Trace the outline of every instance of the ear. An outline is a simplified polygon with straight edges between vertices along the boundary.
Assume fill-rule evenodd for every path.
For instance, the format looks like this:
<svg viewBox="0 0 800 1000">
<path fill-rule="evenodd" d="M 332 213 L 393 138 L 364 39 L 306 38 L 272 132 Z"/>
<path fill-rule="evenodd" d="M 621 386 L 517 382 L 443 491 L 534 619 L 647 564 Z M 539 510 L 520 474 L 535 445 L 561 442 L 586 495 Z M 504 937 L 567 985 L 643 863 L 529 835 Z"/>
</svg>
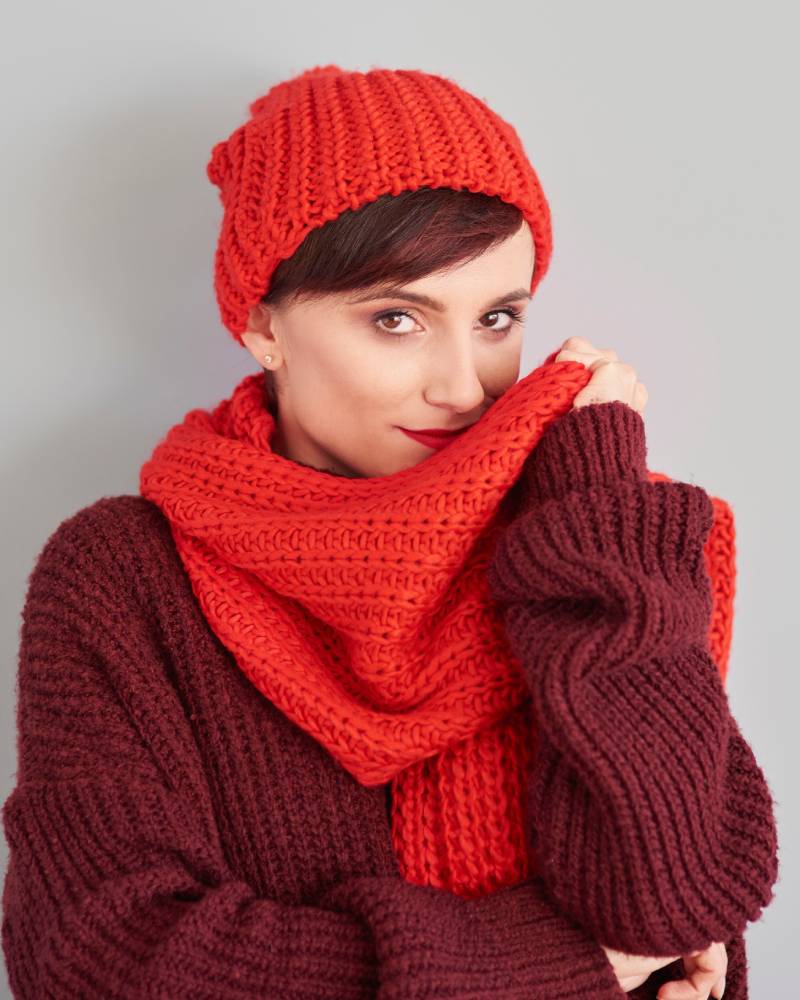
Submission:
<svg viewBox="0 0 800 1000">
<path fill-rule="evenodd" d="M 261 302 L 249 308 L 247 330 L 241 334 L 241 340 L 259 364 L 263 366 L 263 356 L 268 353 L 277 355 L 276 342 L 271 327 L 272 314 L 270 308 Z"/>
</svg>

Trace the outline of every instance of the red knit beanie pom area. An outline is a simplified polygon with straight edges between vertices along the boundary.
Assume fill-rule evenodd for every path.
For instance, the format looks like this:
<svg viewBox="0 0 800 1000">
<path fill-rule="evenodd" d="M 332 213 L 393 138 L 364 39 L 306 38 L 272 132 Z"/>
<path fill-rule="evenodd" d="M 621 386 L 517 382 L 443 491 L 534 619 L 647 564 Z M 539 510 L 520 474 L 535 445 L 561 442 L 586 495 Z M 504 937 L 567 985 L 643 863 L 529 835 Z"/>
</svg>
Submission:
<svg viewBox="0 0 800 1000">
<path fill-rule="evenodd" d="M 447 187 L 494 195 L 518 207 L 531 228 L 535 249 L 535 264 L 530 289 L 532 293 L 548 268 L 552 247 L 550 208 L 516 130 L 481 100 L 447 77 L 414 69 L 374 68 L 366 72 L 348 71 L 332 64 L 313 67 L 276 85 L 249 105 L 250 118 L 213 147 L 207 166 L 207 178 L 216 186 L 224 209 L 214 263 L 214 285 L 222 322 L 240 345 L 250 309 L 268 292 L 272 273 L 281 261 L 290 258 L 310 231 L 385 194 L 425 188 Z"/>
</svg>

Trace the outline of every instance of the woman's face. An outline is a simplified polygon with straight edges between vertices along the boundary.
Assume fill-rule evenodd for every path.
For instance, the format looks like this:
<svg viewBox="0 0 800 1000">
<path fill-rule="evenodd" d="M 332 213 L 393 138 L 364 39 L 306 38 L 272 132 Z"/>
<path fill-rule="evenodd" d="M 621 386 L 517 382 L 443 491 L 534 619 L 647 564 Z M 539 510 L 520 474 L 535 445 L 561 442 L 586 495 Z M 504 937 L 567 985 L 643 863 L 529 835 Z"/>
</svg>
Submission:
<svg viewBox="0 0 800 1000">
<path fill-rule="evenodd" d="M 448 271 L 429 275 L 389 291 L 380 286 L 271 308 L 262 304 L 251 308 L 248 329 L 241 337 L 261 367 L 268 353 L 279 389 L 279 416 L 271 444 L 274 452 L 317 469 L 351 477 L 371 477 L 391 474 L 421 462 L 435 452 L 431 446 L 412 439 L 401 430 L 456 429 L 472 423 L 519 378 L 523 325 L 512 321 L 512 310 L 524 320 L 534 264 L 534 248 L 530 228 L 525 222 L 516 234 L 477 258 Z"/>
</svg>

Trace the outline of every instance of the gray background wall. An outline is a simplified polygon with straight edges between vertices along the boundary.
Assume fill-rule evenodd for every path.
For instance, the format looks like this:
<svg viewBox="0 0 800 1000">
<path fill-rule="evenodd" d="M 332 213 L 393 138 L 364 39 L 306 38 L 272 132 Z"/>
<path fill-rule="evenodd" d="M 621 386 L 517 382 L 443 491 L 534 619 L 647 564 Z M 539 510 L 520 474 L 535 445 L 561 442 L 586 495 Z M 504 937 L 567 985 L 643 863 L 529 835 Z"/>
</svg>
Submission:
<svg viewBox="0 0 800 1000">
<path fill-rule="evenodd" d="M 380 65 L 443 72 L 480 96 L 517 127 L 550 201 L 554 222 L 554 260 L 532 303 L 523 366 L 525 374 L 570 335 L 583 334 L 633 364 L 647 388 L 648 465 L 727 499 L 736 515 L 739 576 L 728 688 L 732 707 L 770 782 L 779 807 L 781 874 L 774 903 L 748 933 L 753 1000 L 795 985 L 794 899 L 798 882 L 798 803 L 791 765 L 798 760 L 797 543 L 798 179 L 796 13 L 789 3 L 673 2 L 441 3 L 227 3 L 211 5 L 169 0 L 122 3 L 81 2 L 17 5 L 4 21 L 2 201 L 2 465 L 4 506 L 0 686 L 0 798 L 5 799 L 15 783 L 15 678 L 21 607 L 27 576 L 46 538 L 62 519 L 103 495 L 137 492 L 138 469 L 161 434 L 190 408 L 217 403 L 255 363 L 219 323 L 210 274 L 221 207 L 204 171 L 210 148 L 244 119 L 249 102 L 279 80 L 320 62 L 363 70 Z"/>
</svg>

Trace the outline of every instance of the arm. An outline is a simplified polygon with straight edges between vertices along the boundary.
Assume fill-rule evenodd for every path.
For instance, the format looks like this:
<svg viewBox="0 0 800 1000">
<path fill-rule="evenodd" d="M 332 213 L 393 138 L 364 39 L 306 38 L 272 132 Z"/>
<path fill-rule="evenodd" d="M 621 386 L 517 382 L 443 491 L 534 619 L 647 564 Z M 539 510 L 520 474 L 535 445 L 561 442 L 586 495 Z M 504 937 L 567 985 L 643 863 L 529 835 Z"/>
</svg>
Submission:
<svg viewBox="0 0 800 1000">
<path fill-rule="evenodd" d="M 626 404 L 616 400 L 573 409 L 549 424 L 523 468 L 519 508 L 494 551 L 487 578 L 491 593 L 501 605 L 509 641 L 530 686 L 540 739 L 529 784 L 530 844 L 538 868 L 558 906 L 604 944 L 635 954 L 684 954 L 716 940 L 728 942 L 771 901 L 777 874 L 777 843 L 772 798 L 764 776 L 730 711 L 720 674 L 709 652 L 711 597 L 703 550 L 714 516 L 710 498 L 701 488 L 687 483 L 647 479 L 643 417 Z"/>
<path fill-rule="evenodd" d="M 411 885 L 391 876 L 355 876 L 327 889 L 313 904 L 292 905 L 261 897 L 230 870 L 221 854 L 205 841 L 190 807 L 160 785 L 118 775 L 15 790 L 2 815 L 12 855 L 4 891 L 3 943 L 12 991 L 19 998 L 187 998 L 212 1000 L 273 997 L 324 1000 L 427 997 L 528 998 L 571 1000 L 586 996 L 615 1000 L 623 995 L 602 950 L 582 931 L 556 912 L 536 879 L 471 903 L 432 888 Z"/>
<path fill-rule="evenodd" d="M 123 602 L 113 558 L 102 558 L 100 532 L 79 534 L 71 528 L 52 541 L 33 572 L 23 614 L 18 691 L 18 784 L 3 806 L 3 824 L 11 855 L 3 892 L 2 940 L 13 995 L 26 998 L 187 998 L 212 1000 L 275 997 L 314 1000 L 356 998 L 491 997 L 575 1000 L 583 995 L 612 1000 L 623 995 L 603 951 L 584 931 L 554 910 L 537 878 L 473 902 L 390 875 L 351 876 L 302 906 L 260 896 L 230 868 L 205 791 L 175 769 L 166 773 L 154 748 L 169 730 L 178 731 L 179 716 L 159 719 L 160 729 L 134 724 L 131 700 L 139 697 L 136 676 L 123 694 L 111 679 L 121 672 L 130 675 L 145 658 L 162 656 L 161 646 L 146 613 L 136 614 L 136 601 Z M 147 572 L 137 574 L 136 586 L 146 587 Z M 119 546 L 116 559 L 125 560 L 125 546 Z"/>
</svg>

